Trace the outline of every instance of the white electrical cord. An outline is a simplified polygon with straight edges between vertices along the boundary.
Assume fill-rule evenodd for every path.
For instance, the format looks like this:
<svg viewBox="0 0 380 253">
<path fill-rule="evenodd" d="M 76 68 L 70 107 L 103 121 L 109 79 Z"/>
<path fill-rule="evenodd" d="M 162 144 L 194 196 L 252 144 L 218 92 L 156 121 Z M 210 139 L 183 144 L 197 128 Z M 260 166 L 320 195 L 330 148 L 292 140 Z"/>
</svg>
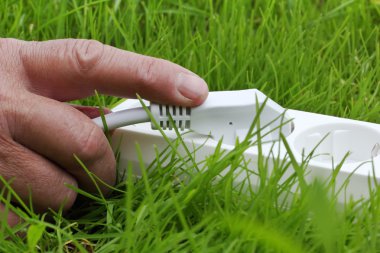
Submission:
<svg viewBox="0 0 380 253">
<path fill-rule="evenodd" d="M 138 107 L 140 108 L 135 108 L 119 111 L 104 115 L 108 129 L 111 130 L 121 127 L 145 122 L 150 122 L 150 119 L 143 107 Z M 101 116 L 97 118 L 93 119 L 93 122 L 101 128 L 104 129 L 104 128 Z"/>
<path fill-rule="evenodd" d="M 255 89 L 250 90 L 210 92 L 209 96 L 203 104 L 197 107 L 193 108 L 169 105 L 151 104 L 149 108 L 152 115 L 160 127 L 164 130 L 174 128 L 171 122 L 180 130 L 190 129 L 200 134 L 211 135 L 214 139 L 218 140 L 223 137 L 223 143 L 235 144 L 236 138 L 244 138 L 247 134 L 252 123 L 256 115 L 256 110 L 265 102 L 265 106 L 260 115 L 260 126 L 266 126 L 262 135 L 265 136 L 264 141 L 278 139 L 280 130 L 286 137 L 292 130 L 289 117 L 285 117 L 285 109 L 266 97 L 263 93 Z M 150 118 L 144 108 L 141 107 L 114 112 L 104 116 L 109 130 L 120 127 L 145 122 L 149 122 Z M 103 128 L 103 124 L 100 117 L 93 120 L 99 127 Z M 151 128 L 155 129 L 153 123 Z"/>
</svg>

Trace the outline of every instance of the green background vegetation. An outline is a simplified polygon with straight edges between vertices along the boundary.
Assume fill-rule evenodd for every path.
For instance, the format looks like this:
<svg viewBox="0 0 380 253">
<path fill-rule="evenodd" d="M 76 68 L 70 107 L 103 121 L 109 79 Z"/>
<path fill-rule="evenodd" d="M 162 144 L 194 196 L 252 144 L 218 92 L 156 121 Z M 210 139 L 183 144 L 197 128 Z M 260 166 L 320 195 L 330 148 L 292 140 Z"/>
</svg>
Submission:
<svg viewBox="0 0 380 253">
<path fill-rule="evenodd" d="M 380 123 L 379 89 L 380 85 L 380 2 L 364 0 L 286 0 L 237 0 L 147 1 L 35 0 L 23 1 L 1 0 L 0 5 L 0 33 L 2 37 L 12 37 L 28 40 L 44 40 L 62 38 L 90 38 L 124 49 L 170 60 L 188 68 L 205 78 L 211 90 L 225 90 L 258 88 L 284 107 Z M 216 154 L 201 165 L 202 173 L 191 174 L 192 170 L 173 157 L 168 166 L 153 165 L 139 181 L 130 175 L 127 182 L 122 183 L 112 198 L 106 200 L 98 196 L 90 196 L 95 201 L 80 203 L 67 217 L 57 213 L 47 222 L 44 216 L 17 210 L 31 226 L 15 228 L 29 230 L 25 239 L 12 236 L 11 240 L 5 239 L 16 231 L 2 226 L 0 240 L 0 250 L 6 252 L 37 251 L 65 251 L 65 245 L 71 240 L 74 248 L 89 241 L 98 252 L 179 252 L 343 252 L 374 252 L 380 248 L 380 199 L 375 188 L 369 199 L 338 206 L 330 187 L 333 180 L 327 183 L 315 182 L 297 190 L 293 198 L 280 197 L 300 180 L 299 175 L 284 183 L 278 183 L 287 164 L 280 164 L 273 174 L 262 180 L 256 193 L 232 185 L 233 175 L 218 176 L 219 172 L 230 165 L 245 167 L 240 154 L 245 148 L 243 144 L 230 154 Z M 189 184 L 173 183 L 173 172 L 186 169 L 190 179 Z M 118 99 L 102 96 L 105 105 L 112 105 Z M 261 176 L 265 175 L 265 163 L 258 165 Z M 93 98 L 80 101 L 84 104 L 97 104 Z"/>
</svg>

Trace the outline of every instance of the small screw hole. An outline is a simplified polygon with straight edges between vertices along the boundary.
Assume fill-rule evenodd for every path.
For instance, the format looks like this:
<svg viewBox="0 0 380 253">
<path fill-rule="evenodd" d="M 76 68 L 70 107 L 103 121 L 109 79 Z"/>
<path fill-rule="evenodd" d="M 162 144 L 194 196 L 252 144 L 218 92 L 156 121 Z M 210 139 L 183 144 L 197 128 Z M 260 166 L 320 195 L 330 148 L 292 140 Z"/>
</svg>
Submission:
<svg viewBox="0 0 380 253">
<path fill-rule="evenodd" d="M 229 122 L 229 125 L 233 125 L 233 122 Z"/>
</svg>

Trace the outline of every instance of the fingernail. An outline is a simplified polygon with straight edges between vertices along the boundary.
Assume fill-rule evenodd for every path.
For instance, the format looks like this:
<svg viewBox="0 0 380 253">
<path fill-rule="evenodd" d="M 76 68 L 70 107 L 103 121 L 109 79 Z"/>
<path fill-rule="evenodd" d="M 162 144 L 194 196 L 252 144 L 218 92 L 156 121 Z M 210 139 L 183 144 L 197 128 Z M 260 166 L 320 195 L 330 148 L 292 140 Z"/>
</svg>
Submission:
<svg viewBox="0 0 380 253">
<path fill-rule="evenodd" d="M 201 78 L 194 74 L 195 75 L 184 73 L 179 73 L 176 80 L 176 85 L 178 89 L 179 92 L 185 97 L 196 102 L 197 103 L 203 102 L 203 101 L 207 96 L 208 92 L 208 88 L 206 82 Z"/>
</svg>

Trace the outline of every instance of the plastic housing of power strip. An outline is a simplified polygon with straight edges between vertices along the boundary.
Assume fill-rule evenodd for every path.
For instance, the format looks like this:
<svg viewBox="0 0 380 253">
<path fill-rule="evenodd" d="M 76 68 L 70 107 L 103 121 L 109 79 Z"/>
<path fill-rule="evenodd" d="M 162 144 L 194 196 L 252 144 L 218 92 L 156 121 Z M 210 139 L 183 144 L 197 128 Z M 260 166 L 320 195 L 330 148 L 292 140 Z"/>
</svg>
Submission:
<svg viewBox="0 0 380 253">
<path fill-rule="evenodd" d="M 338 194 L 338 202 L 343 202 L 349 198 L 357 199 L 369 197 L 370 184 L 374 186 L 375 182 L 379 182 L 380 177 L 377 171 L 380 167 L 380 125 L 366 122 L 294 110 L 286 110 L 286 117 L 292 119 L 293 126 L 292 131 L 286 136 L 286 140 L 297 163 L 301 164 L 313 150 L 313 156 L 308 161 L 305 173 L 305 179 L 308 183 L 317 178 L 325 180 L 331 177 L 334 169 L 344 160 L 335 179 L 336 190 L 342 189 Z M 161 151 L 169 146 L 160 132 L 151 128 L 151 123 L 141 123 L 120 128 L 115 131 L 112 142 L 115 148 L 120 152 L 119 167 L 121 171 L 131 164 L 137 176 L 140 172 L 140 163 L 136 148 L 137 142 L 141 150 L 144 164 L 147 166 L 153 162 L 156 157 L 157 151 Z M 194 133 L 186 133 L 182 137 L 189 151 L 195 152 L 195 158 L 197 162 L 204 161 L 207 156 L 213 154 L 218 142 L 208 136 Z M 262 155 L 268 159 L 268 176 L 272 171 L 274 158 L 289 161 L 288 153 L 282 141 L 275 140 L 262 142 Z M 252 146 L 245 151 L 244 156 L 250 170 L 257 171 L 257 163 L 259 152 L 257 146 Z M 139 100 L 129 99 L 112 109 L 116 111 L 133 108 L 142 106 Z M 259 185 L 259 178 L 252 172 L 249 180 L 253 189 Z M 165 134 L 172 140 L 178 138 L 174 130 L 164 130 Z M 247 174 L 237 172 L 236 178 L 237 182 L 246 180 Z M 293 174 L 294 170 L 292 166 L 285 173 L 281 179 L 285 180 Z M 228 152 L 233 149 L 234 145 L 223 143 L 221 149 Z M 264 113 L 270 113 L 274 110 L 264 110 L 260 116 L 270 120 L 271 116 Z M 182 147 L 177 151 L 185 156 L 185 151 Z M 278 117 L 277 113 L 273 118 Z"/>
</svg>

